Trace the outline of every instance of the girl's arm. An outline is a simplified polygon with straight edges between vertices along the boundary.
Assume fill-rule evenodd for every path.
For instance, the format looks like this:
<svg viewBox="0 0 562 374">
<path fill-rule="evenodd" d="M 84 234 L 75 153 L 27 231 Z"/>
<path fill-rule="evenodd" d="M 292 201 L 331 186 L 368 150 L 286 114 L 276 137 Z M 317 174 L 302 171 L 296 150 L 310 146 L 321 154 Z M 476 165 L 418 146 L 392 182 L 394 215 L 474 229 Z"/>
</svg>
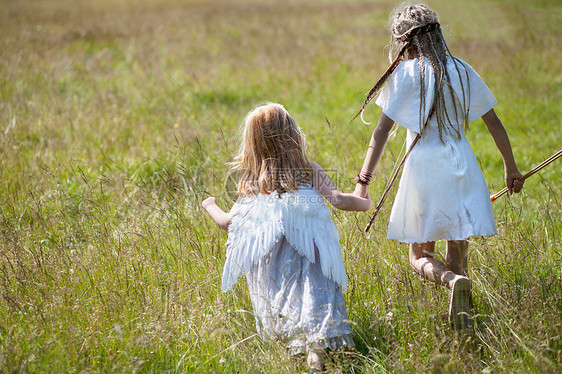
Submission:
<svg viewBox="0 0 562 374">
<path fill-rule="evenodd" d="M 373 132 L 361 172 L 361 173 L 366 174 L 373 175 L 374 172 L 379 162 L 386 144 L 390 132 L 395 122 L 383 113 L 382 112 L 377 125 Z M 368 192 L 365 184 L 357 183 L 355 190 L 353 194 L 357 196 L 366 196 Z"/>
<path fill-rule="evenodd" d="M 483 120 L 488 130 L 492 136 L 502 156 L 504 165 L 506 186 L 510 194 L 520 192 L 523 187 L 524 182 L 520 179 L 522 176 L 517 167 L 512 151 L 509 139 L 506 131 L 500 120 L 493 109 L 492 109 L 481 117 Z"/>
<path fill-rule="evenodd" d="M 203 207 L 211 217 L 223 230 L 228 231 L 228 227 L 232 219 L 232 214 L 224 211 L 218 206 L 215 197 L 209 197 L 202 202 Z"/>
<path fill-rule="evenodd" d="M 372 202 L 368 194 L 364 197 L 355 196 L 349 193 L 344 193 L 335 186 L 335 185 L 321 166 L 316 163 L 311 161 L 310 164 L 313 170 L 313 187 L 335 207 L 342 210 L 359 211 L 367 211 L 371 206 Z"/>
</svg>

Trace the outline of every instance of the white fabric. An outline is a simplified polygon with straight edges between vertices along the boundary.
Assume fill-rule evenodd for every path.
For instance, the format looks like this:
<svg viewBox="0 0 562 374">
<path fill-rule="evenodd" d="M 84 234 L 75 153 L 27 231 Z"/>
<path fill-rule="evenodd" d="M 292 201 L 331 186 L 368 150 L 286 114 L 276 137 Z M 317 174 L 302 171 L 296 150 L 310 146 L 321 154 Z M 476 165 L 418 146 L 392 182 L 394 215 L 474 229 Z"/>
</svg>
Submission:
<svg viewBox="0 0 562 374">
<path fill-rule="evenodd" d="M 257 331 L 261 337 L 267 340 L 271 338 L 285 342 L 293 354 L 301 353 L 310 348 L 319 349 L 333 349 L 344 346 L 354 346 L 353 334 L 350 328 L 342 290 L 338 284 L 324 276 L 319 259 L 320 252 L 315 248 L 315 261 L 312 262 L 294 250 L 286 239 L 282 238 L 273 248 L 252 267 L 246 276 L 255 318 Z"/>
<path fill-rule="evenodd" d="M 390 77 L 376 100 L 376 104 L 381 107 L 384 113 L 395 122 L 406 128 L 416 132 L 421 130 L 419 117 L 420 107 L 420 80 L 419 59 L 415 58 L 404 61 L 400 63 Z M 457 103 L 462 104 L 457 109 L 457 116 L 455 120 L 455 108 L 451 100 L 447 98 L 449 91 L 445 89 L 447 111 L 453 124 L 463 124 L 463 92 L 459 78 L 459 72 L 465 91 L 464 97 L 466 103 L 469 103 L 469 110 L 468 121 L 471 122 L 479 118 L 497 105 L 497 101 L 485 83 L 469 64 L 460 59 L 457 59 L 458 74 L 452 57 L 447 59 L 447 69 L 456 98 Z M 428 60 L 424 58 L 426 99 L 425 104 L 425 116 L 422 120 L 421 124 L 425 123 L 432 107 L 434 98 L 435 79 L 431 65 Z M 430 120 L 430 126 L 437 128 L 437 122 L 434 115 Z M 469 79 L 467 84 L 467 74 Z"/>
<path fill-rule="evenodd" d="M 261 194 L 239 198 L 231 210 L 233 217 L 228 229 L 227 252 L 222 281 L 222 290 L 226 291 L 236 284 L 238 278 L 249 271 L 263 256 L 267 255 L 280 240 L 285 238 L 292 247 L 302 256 L 306 257 L 311 263 L 315 262 L 315 247 L 318 248 L 321 268 L 325 277 L 339 283 L 342 287 L 347 288 L 347 279 L 339 241 L 339 234 L 331 218 L 329 209 L 326 205 L 322 196 L 310 185 L 303 185 L 295 193 L 285 193 L 280 195 L 276 192 L 269 194 Z"/>
<path fill-rule="evenodd" d="M 496 235 L 496 228 L 488 189 L 474 154 L 463 132 L 462 118 L 459 114 L 456 124 L 461 136 L 460 140 L 454 135 L 444 135 L 443 143 L 439 138 L 435 118 L 431 117 L 428 128 L 406 161 L 390 218 L 387 238 L 409 243 L 420 243 L 442 239 L 451 240 L 463 240 L 475 235 Z M 419 115 L 419 92 L 420 94 L 418 59 L 401 62 L 375 102 L 382 107 L 384 113 L 395 122 L 408 129 L 407 144 L 411 143 L 420 128 Z M 498 103 L 482 80 L 466 62 L 460 61 L 469 75 L 469 85 L 465 80 L 464 72 L 461 67 L 461 76 L 465 88 L 470 85 L 470 94 L 469 121 L 473 121 L 489 111 Z M 432 103 L 434 82 L 433 71 L 426 59 L 427 114 Z M 462 104 L 462 92 L 456 71 L 450 58 L 447 67 L 454 91 Z M 450 118 L 454 119 L 455 108 L 448 99 L 446 103 Z M 457 107 L 457 113 L 463 113 L 463 108 Z"/>
</svg>

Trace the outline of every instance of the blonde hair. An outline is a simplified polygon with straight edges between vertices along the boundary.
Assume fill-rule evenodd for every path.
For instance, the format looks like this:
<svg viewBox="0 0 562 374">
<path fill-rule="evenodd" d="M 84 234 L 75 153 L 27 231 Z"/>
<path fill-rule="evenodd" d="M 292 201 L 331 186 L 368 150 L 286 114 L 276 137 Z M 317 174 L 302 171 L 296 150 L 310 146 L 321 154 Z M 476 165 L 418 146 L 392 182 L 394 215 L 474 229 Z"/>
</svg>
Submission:
<svg viewBox="0 0 562 374">
<path fill-rule="evenodd" d="M 231 166 L 242 171 L 237 189 L 238 195 L 243 196 L 260 193 L 268 194 L 276 190 L 280 194 L 287 192 L 293 192 L 303 183 L 310 181 L 312 177 L 312 169 L 305 153 L 305 139 L 295 121 L 281 104 L 267 103 L 256 108 L 247 114 L 245 121 L 240 151 Z"/>
<path fill-rule="evenodd" d="M 380 91 L 388 78 L 401 61 L 412 58 L 418 57 L 420 76 L 420 108 L 419 112 L 420 132 L 423 135 L 431 117 L 435 116 L 438 126 L 439 136 L 442 141 L 442 133 L 454 133 L 460 138 L 460 133 L 451 119 L 446 106 L 445 99 L 452 100 L 455 112 L 453 119 L 462 118 L 464 129 L 468 129 L 468 116 L 469 90 L 465 89 L 458 64 L 463 64 L 451 54 L 441 30 L 437 14 L 424 4 L 402 4 L 391 13 L 390 19 L 391 47 L 389 53 L 391 65 L 375 85 L 369 92 L 361 110 L 354 118 L 363 113 L 365 107 Z M 433 70 L 435 78 L 435 86 L 434 99 L 429 113 L 425 114 L 426 100 L 425 76 L 426 72 L 423 56 L 428 60 Z M 448 56 L 452 59 L 461 84 L 462 92 L 462 98 L 456 96 L 452 87 L 447 64 Z M 462 113 L 458 113 L 458 101 L 462 101 L 461 105 Z M 464 68 L 467 85 L 468 83 L 468 74 Z M 428 119 L 424 124 L 424 118 Z"/>
</svg>

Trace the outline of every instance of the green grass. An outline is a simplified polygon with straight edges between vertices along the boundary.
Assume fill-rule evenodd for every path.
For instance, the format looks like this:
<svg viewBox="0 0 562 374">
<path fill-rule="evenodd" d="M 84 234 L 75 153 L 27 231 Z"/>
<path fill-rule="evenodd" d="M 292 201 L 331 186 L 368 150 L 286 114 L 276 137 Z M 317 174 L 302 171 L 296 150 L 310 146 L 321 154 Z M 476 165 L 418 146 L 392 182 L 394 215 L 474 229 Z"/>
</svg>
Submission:
<svg viewBox="0 0 562 374">
<path fill-rule="evenodd" d="M 227 294 L 219 292 L 226 236 L 200 209 L 201 200 L 212 193 L 226 209 L 233 202 L 227 164 L 236 152 L 240 125 L 247 111 L 265 101 L 283 102 L 307 135 L 309 157 L 327 168 L 342 190 L 352 190 L 352 178 L 361 166 L 372 126 L 346 123 L 359 108 L 366 92 L 387 66 L 385 24 L 395 2 L 158 0 L 120 1 L 3 0 L 0 9 L 0 373 L 17 372 L 249 372 L 292 373 L 305 371 L 304 361 L 292 358 L 281 344 L 265 342 L 256 336 L 250 300 L 244 281 Z M 475 334 L 467 341 L 451 332 L 442 316 L 447 307 L 447 291 L 422 281 L 408 266 L 406 245 L 385 240 L 391 198 L 368 236 L 363 233 L 368 214 L 332 211 L 340 233 L 350 286 L 345 295 L 358 349 L 334 356 L 333 372 L 555 373 L 562 370 L 562 202 L 561 160 L 527 180 L 523 194 L 499 200 L 494 206 L 499 235 L 470 240 L 470 275 L 474 281 Z M 500 102 L 496 109 L 508 132 L 522 173 L 560 149 L 562 64 L 560 39 L 562 8 L 557 1 L 450 1 L 430 1 L 440 15 L 453 53 L 472 64 L 488 84 Z M 474 122 L 468 135 L 492 194 L 503 187 L 501 157 L 481 121 Z M 375 200 L 380 195 L 403 143 L 403 129 L 388 145 L 370 191 Z M 365 116 L 374 122 L 381 111 L 372 103 Z"/>
</svg>

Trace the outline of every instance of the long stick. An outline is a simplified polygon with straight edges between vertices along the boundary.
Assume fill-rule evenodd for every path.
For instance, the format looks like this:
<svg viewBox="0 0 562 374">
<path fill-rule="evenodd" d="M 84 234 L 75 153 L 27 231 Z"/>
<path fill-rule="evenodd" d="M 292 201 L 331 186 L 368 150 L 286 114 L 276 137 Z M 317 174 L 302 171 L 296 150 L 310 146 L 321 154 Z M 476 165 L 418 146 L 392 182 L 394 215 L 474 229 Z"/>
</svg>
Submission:
<svg viewBox="0 0 562 374">
<path fill-rule="evenodd" d="M 557 159 L 562 156 L 562 149 L 538 165 L 536 166 L 531 170 L 520 178 L 522 181 L 526 179 L 537 172 L 551 163 Z M 500 191 L 494 195 L 490 197 L 491 201 L 493 202 L 508 191 L 508 190 L 507 186 Z"/>
<path fill-rule="evenodd" d="M 368 232 L 373 223 L 375 218 L 379 212 L 386 199 L 404 164 L 407 158 L 411 152 L 413 148 L 420 138 L 422 136 L 418 133 L 406 153 L 400 162 L 393 176 L 383 194 L 374 211 L 370 219 L 369 223 L 365 229 L 365 232 Z"/>
</svg>

